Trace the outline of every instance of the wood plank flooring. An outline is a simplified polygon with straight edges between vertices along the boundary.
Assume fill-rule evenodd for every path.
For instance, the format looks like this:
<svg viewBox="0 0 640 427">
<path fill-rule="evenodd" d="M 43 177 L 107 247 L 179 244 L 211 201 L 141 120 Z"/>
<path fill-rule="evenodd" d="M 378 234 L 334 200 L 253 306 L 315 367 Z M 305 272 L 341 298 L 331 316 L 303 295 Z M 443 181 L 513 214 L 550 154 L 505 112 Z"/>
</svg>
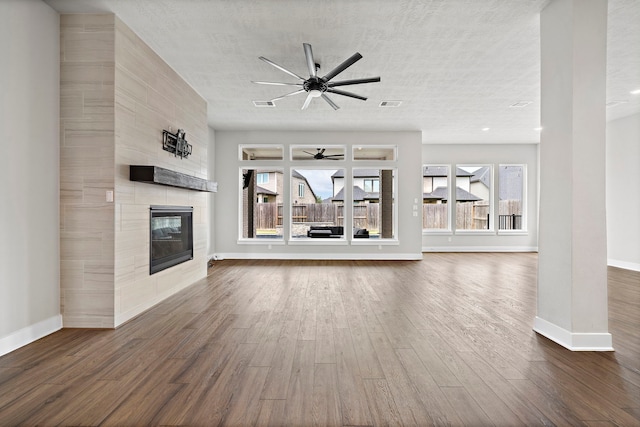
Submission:
<svg viewBox="0 0 640 427">
<path fill-rule="evenodd" d="M 425 426 L 429 425 L 508 426 L 640 426 L 640 272 L 609 268 L 610 327 L 616 353 L 572 353 L 531 331 L 535 312 L 537 254 L 465 254 L 424 254 L 424 261 L 218 261 L 206 278 L 115 330 L 64 329 L 0 358 L 0 426 L 23 425 L 382 426 Z"/>
</svg>

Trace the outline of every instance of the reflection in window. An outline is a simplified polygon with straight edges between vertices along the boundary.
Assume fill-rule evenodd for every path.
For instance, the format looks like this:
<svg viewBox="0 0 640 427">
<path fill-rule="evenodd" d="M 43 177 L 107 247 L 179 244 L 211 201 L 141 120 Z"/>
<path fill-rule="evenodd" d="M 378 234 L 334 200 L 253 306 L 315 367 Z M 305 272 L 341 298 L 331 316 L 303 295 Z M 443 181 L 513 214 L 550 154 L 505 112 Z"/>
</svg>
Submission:
<svg viewBox="0 0 640 427">
<path fill-rule="evenodd" d="M 387 160 L 391 161 L 396 160 L 396 151 L 397 151 L 395 146 L 383 146 L 367 145 L 363 146 L 353 146 L 353 160 Z"/>
<path fill-rule="evenodd" d="M 338 200 L 335 196 L 340 190 L 344 184 L 344 170 L 311 168 L 307 169 L 292 169 L 291 176 L 292 196 L 294 195 L 291 207 L 291 237 L 295 239 L 306 238 L 344 239 L 344 200 Z"/>
<path fill-rule="evenodd" d="M 456 205 L 456 230 L 488 230 L 492 229 L 490 211 L 491 213 L 491 202 L 490 198 L 492 185 L 492 169 L 491 165 L 474 166 L 459 165 L 456 174 L 456 191 L 455 195 Z"/>
<path fill-rule="evenodd" d="M 283 238 L 282 212 L 283 194 L 283 171 L 279 169 L 266 169 L 244 168 L 241 172 L 240 184 L 242 199 L 242 226 L 241 237 L 246 239 L 261 238 Z"/>
<path fill-rule="evenodd" d="M 499 197 L 499 230 L 522 230 L 525 228 L 523 224 L 523 204 L 524 184 L 525 180 L 524 175 L 525 169 L 525 165 L 500 165 L 498 176 L 499 181 L 498 185 Z"/>
<path fill-rule="evenodd" d="M 425 165 L 423 168 L 423 216 L 423 230 L 449 230 L 449 210 L 451 205 L 448 203 L 449 193 L 449 166 L 445 165 Z"/>
<path fill-rule="evenodd" d="M 292 160 L 307 160 L 326 163 L 332 161 L 344 160 L 345 150 L 345 146 L 293 146 L 291 149 Z"/>
<path fill-rule="evenodd" d="M 390 169 L 353 169 L 353 190 L 352 194 L 353 204 L 353 238 L 381 238 L 390 239 L 395 237 L 394 204 L 395 200 L 394 191 L 394 171 Z"/>
<path fill-rule="evenodd" d="M 240 160 L 283 160 L 283 146 L 273 145 L 261 145 L 247 146 L 243 145 L 239 147 L 240 149 Z"/>
</svg>

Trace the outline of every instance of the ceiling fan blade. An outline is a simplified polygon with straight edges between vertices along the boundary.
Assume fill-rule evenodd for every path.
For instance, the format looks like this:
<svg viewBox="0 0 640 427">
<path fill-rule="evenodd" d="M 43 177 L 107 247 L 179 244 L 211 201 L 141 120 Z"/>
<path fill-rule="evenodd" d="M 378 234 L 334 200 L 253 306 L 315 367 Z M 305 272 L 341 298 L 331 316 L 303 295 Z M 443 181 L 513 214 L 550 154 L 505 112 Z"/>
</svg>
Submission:
<svg viewBox="0 0 640 427">
<path fill-rule="evenodd" d="M 324 148 L 321 149 L 318 149 L 319 153 L 322 154 L 327 150 Z"/>
<path fill-rule="evenodd" d="M 334 110 L 338 110 L 340 107 L 331 100 L 327 95 L 323 93 L 321 96 Z"/>
<path fill-rule="evenodd" d="M 323 80 L 328 81 L 349 67 L 362 58 L 362 55 L 357 52 L 331 71 L 323 77 Z"/>
<path fill-rule="evenodd" d="M 331 88 L 328 88 L 327 91 L 328 92 L 337 94 L 354 98 L 362 100 L 367 100 L 367 98 L 350 92 L 335 89 Z"/>
<path fill-rule="evenodd" d="M 303 150 L 303 152 L 312 156 L 315 156 L 315 153 L 311 153 Z"/>
<path fill-rule="evenodd" d="M 294 95 L 305 92 L 304 89 L 300 89 L 300 90 L 275 98 L 274 98 L 270 100 L 271 102 L 275 101 Z"/>
<path fill-rule="evenodd" d="M 361 84 L 367 83 L 380 82 L 382 78 L 378 77 L 374 77 L 372 78 L 367 78 L 347 80 L 332 82 L 327 83 L 327 87 L 332 87 L 348 85 Z"/>
<path fill-rule="evenodd" d="M 283 67 L 275 63 L 264 57 L 260 56 L 259 59 L 267 63 L 284 72 L 300 80 L 304 81 L 305 79 L 302 77 Z"/>
<path fill-rule="evenodd" d="M 334 155 L 325 155 L 324 158 L 342 157 L 345 155 L 342 154 L 338 154 Z"/>
<path fill-rule="evenodd" d="M 312 94 L 310 93 L 309 93 L 301 109 L 304 110 L 308 107 L 310 103 L 313 98 Z"/>
<path fill-rule="evenodd" d="M 288 86 L 302 86 L 302 83 L 290 83 L 274 82 L 256 81 L 252 81 L 252 83 L 266 85 Z"/>
<path fill-rule="evenodd" d="M 308 70 L 311 77 L 317 77 L 317 72 L 314 59 L 311 45 L 307 43 L 303 43 Z"/>
</svg>

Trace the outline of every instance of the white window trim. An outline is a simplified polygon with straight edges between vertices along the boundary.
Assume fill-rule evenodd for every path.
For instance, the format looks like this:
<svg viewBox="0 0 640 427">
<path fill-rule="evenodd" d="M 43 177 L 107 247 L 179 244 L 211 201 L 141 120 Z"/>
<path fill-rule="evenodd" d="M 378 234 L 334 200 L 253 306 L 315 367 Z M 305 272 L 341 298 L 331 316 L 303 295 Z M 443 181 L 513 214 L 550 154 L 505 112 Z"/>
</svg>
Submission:
<svg viewBox="0 0 640 427">
<path fill-rule="evenodd" d="M 498 235 L 528 235 L 528 219 L 527 212 L 528 206 L 527 202 L 528 198 L 527 188 L 528 184 L 528 171 L 527 164 L 521 163 L 499 163 L 498 166 L 498 172 L 500 167 L 505 166 L 517 166 L 523 168 L 522 183 L 522 228 L 515 230 L 503 230 L 499 229 L 499 222 L 497 227 L 498 229 Z M 497 206 L 496 210 L 499 210 L 499 206 Z M 499 171 L 498 173 L 498 179 L 499 177 Z M 498 187 L 499 185 L 499 179 L 498 181 Z"/>
<path fill-rule="evenodd" d="M 395 237 L 384 239 L 385 238 L 361 239 L 355 239 L 351 235 L 351 240 L 352 244 L 357 241 L 356 245 L 367 245 L 384 244 L 382 242 L 392 242 L 389 244 L 394 244 L 393 242 L 398 240 L 398 211 L 399 207 L 398 198 L 398 171 L 397 167 L 383 166 L 359 166 L 351 168 L 351 188 L 353 188 L 355 170 L 364 169 L 392 170 L 393 176 L 393 236 Z M 350 222 L 353 230 L 354 217 L 353 219 L 353 208 L 351 208 L 351 220 Z M 353 206 L 353 191 L 349 191 L 350 199 L 351 206 Z M 346 212 L 346 205 L 345 207 L 345 214 Z"/>
<path fill-rule="evenodd" d="M 261 162 L 268 161 L 266 162 L 280 161 L 284 161 L 284 145 L 280 144 L 239 144 L 238 147 L 238 160 L 242 162 L 257 162 L 255 161 Z M 267 148 L 280 149 L 281 155 L 280 159 L 261 160 L 249 159 L 242 159 L 243 150 L 247 148 Z"/>
<path fill-rule="evenodd" d="M 449 171 L 447 177 L 447 188 L 448 194 L 447 205 L 447 220 L 448 228 L 436 229 L 422 228 L 422 235 L 453 235 L 452 216 L 452 204 L 456 202 L 453 198 L 452 177 L 452 171 L 455 171 L 455 165 L 449 164 L 440 164 L 428 163 L 426 164 L 422 164 L 421 168 L 421 182 L 422 196 L 424 193 L 424 182 L 423 169 L 425 166 L 442 167 L 447 167 Z M 421 208 L 422 210 L 423 200 L 421 197 Z"/>
<path fill-rule="evenodd" d="M 284 243 L 284 229 L 282 236 L 266 238 L 255 237 L 249 238 L 242 237 L 244 220 L 243 215 L 243 197 L 242 193 L 243 191 L 242 187 L 243 179 L 243 170 L 253 169 L 256 174 L 258 169 L 267 169 L 273 171 L 281 171 L 284 175 L 284 170 L 282 167 L 268 166 L 258 166 L 254 164 L 248 165 L 246 164 L 239 167 L 238 188 L 237 194 L 238 200 L 238 215 L 237 219 L 238 233 L 237 244 L 244 244 L 256 243 L 261 244 L 274 244 L 279 241 Z"/>
<path fill-rule="evenodd" d="M 490 217 L 488 225 L 489 225 L 489 229 L 485 230 L 460 229 L 455 228 L 455 234 L 463 235 L 468 233 L 472 235 L 476 234 L 493 235 L 497 234 L 495 228 L 494 224 L 496 224 L 497 218 L 495 212 L 497 208 L 496 207 L 494 193 L 496 179 L 495 178 L 496 171 L 493 163 L 481 163 L 479 164 L 463 163 L 461 164 L 453 164 L 453 170 L 457 170 L 458 167 L 483 167 L 487 166 L 490 168 L 491 184 L 489 188 L 489 207 Z M 457 199 L 455 199 L 455 192 L 451 192 L 452 199 L 457 205 Z"/>
</svg>

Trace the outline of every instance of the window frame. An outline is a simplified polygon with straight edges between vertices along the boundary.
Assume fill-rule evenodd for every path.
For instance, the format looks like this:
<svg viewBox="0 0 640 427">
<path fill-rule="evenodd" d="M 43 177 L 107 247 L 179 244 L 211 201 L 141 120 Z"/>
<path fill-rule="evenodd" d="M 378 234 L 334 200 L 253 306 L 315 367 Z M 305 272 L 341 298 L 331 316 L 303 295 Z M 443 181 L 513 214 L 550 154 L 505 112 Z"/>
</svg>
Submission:
<svg viewBox="0 0 640 427">
<path fill-rule="evenodd" d="M 421 181 L 422 194 L 424 197 L 424 167 L 446 167 L 448 170 L 446 179 L 447 183 L 447 228 L 422 228 L 422 235 L 452 235 L 454 230 L 452 222 L 452 214 L 453 210 L 452 207 L 456 201 L 453 198 L 452 171 L 455 171 L 455 165 L 440 163 L 429 163 L 421 165 L 421 175 L 422 183 Z M 422 215 L 424 215 L 424 198 L 422 198 L 421 208 L 422 206 Z"/>
<path fill-rule="evenodd" d="M 491 180 L 490 185 L 488 189 L 489 193 L 489 204 L 487 211 L 489 212 L 488 229 L 459 229 L 457 226 L 457 215 L 458 201 L 456 196 L 458 191 L 452 191 L 452 199 L 455 204 L 455 208 L 451 208 L 455 215 L 452 215 L 452 221 L 455 216 L 456 224 L 452 224 L 455 235 L 497 235 L 496 227 L 493 225 L 497 223 L 496 217 L 495 198 L 494 190 L 495 188 L 495 170 L 494 163 L 481 163 L 477 164 L 471 163 L 453 164 L 454 171 L 460 168 L 476 168 L 488 167 Z M 456 176 L 455 188 L 457 188 L 457 173 Z M 469 188 L 469 193 L 471 193 L 471 188 Z"/>
<path fill-rule="evenodd" d="M 497 231 L 498 235 L 528 235 L 527 206 L 527 189 L 528 183 L 527 178 L 528 174 L 527 169 L 527 164 L 521 163 L 498 163 L 498 198 L 500 193 L 500 177 L 499 172 L 501 167 L 522 167 L 522 181 L 521 222 L 522 227 L 519 229 L 499 229 L 499 219 L 497 226 Z M 499 218 L 499 200 L 496 209 L 496 219 Z"/>
</svg>

